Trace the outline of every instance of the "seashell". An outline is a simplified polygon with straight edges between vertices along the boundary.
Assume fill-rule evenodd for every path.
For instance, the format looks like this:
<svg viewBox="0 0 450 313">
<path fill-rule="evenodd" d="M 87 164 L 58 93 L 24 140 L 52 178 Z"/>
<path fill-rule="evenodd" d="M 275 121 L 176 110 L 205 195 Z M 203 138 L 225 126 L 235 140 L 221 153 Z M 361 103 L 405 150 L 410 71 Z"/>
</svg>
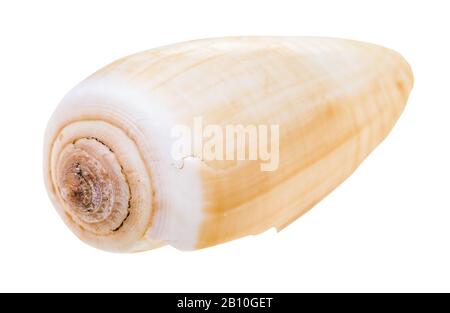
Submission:
<svg viewBox="0 0 450 313">
<path fill-rule="evenodd" d="M 203 248 L 245 236 L 257 234 L 273 227 L 281 229 L 303 214 L 347 178 L 376 146 L 385 138 L 401 114 L 413 84 L 412 72 L 405 60 L 396 52 L 376 45 L 348 40 L 325 38 L 244 37 L 199 40 L 172 45 L 127 56 L 105 67 L 83 81 L 64 97 L 49 122 L 45 137 L 44 160 L 45 181 L 50 198 L 65 223 L 84 242 L 101 249 L 122 252 L 142 251 L 168 244 L 183 250 Z M 201 136 L 213 130 L 218 134 L 229 126 L 243 126 L 244 141 L 238 142 L 238 132 L 216 141 L 215 150 L 205 157 L 208 136 L 193 142 L 194 148 L 174 156 L 174 130 L 189 129 Z M 257 146 L 250 139 L 254 129 L 258 130 Z M 239 158 L 239 147 L 246 150 Z M 257 158 L 251 156 L 255 146 Z"/>
</svg>

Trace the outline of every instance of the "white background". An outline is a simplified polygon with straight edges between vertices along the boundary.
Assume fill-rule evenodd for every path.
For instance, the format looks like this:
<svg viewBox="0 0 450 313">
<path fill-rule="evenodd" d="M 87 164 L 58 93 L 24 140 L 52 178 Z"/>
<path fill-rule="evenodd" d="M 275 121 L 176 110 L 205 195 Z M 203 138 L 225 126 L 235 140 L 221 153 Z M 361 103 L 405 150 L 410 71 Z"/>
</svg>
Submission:
<svg viewBox="0 0 450 313">
<path fill-rule="evenodd" d="M 0 290 L 11 291 L 270 291 L 417 291 L 450 289 L 450 8 L 447 1 L 187 1 L 0 1 Z M 138 254 L 122 255 L 98 251 L 78 241 L 60 220 L 47 197 L 42 178 L 42 140 L 47 121 L 59 101 L 69 89 L 92 72 L 122 56 L 150 48 L 186 40 L 227 35 L 314 35 L 342 37 L 377 43 L 397 50 L 410 62 L 415 75 L 415 85 L 405 112 L 389 136 L 349 179 L 308 213 L 281 232 L 269 231 L 261 235 L 194 252 L 182 252 L 170 247 Z"/>
</svg>

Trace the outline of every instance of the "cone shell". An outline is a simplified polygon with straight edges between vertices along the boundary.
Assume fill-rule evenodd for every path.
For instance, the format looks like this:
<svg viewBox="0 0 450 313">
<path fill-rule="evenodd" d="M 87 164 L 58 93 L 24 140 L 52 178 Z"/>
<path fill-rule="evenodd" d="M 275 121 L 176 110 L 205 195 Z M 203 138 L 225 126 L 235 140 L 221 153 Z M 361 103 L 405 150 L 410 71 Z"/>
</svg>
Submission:
<svg viewBox="0 0 450 313">
<path fill-rule="evenodd" d="M 100 70 L 76 86 L 60 103 L 49 123 L 45 137 L 44 162 L 45 180 L 49 194 L 62 219 L 81 240 L 101 249 L 124 252 L 145 250 L 168 244 L 180 249 L 193 249 L 206 247 L 251 234 L 257 234 L 273 227 L 281 229 L 299 217 L 346 179 L 366 157 L 386 136 L 402 112 L 413 84 L 413 77 L 409 66 L 399 54 L 383 47 L 349 40 L 322 38 L 228 38 L 201 40 L 172 45 L 143 52 L 120 59 Z M 261 171 L 261 162 L 251 160 L 205 160 L 194 154 L 184 157 L 180 166 L 172 157 L 172 129 L 178 125 L 191 125 L 196 117 L 201 117 L 203 125 L 279 125 L 279 158 L 277 170 Z"/>
</svg>

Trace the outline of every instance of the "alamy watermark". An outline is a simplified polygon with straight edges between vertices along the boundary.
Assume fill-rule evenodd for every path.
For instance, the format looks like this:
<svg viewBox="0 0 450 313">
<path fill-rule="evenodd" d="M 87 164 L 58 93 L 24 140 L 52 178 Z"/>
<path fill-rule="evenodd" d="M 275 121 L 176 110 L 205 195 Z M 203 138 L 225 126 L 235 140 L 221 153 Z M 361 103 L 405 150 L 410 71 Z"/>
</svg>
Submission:
<svg viewBox="0 0 450 313">
<path fill-rule="evenodd" d="M 193 156 L 203 160 L 242 160 L 259 161 L 261 171 L 274 171 L 278 168 L 279 162 L 279 125 L 224 125 L 210 124 L 204 125 L 202 116 L 194 117 L 192 125 L 177 125 L 172 128 L 172 137 L 174 140 L 172 147 L 172 157 L 176 160 L 182 160 L 188 156 Z"/>
</svg>

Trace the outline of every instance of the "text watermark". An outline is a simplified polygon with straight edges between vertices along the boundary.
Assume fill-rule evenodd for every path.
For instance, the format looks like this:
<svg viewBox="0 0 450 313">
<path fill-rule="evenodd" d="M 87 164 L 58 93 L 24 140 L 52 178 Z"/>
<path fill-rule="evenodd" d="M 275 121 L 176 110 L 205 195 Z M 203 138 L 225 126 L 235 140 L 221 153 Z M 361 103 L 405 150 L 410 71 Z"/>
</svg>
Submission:
<svg viewBox="0 0 450 313">
<path fill-rule="evenodd" d="M 275 171 L 279 165 L 279 125 L 274 124 L 270 125 L 233 125 L 229 124 L 225 125 L 210 124 L 204 125 L 202 117 L 198 116 L 193 119 L 192 125 L 175 125 L 172 129 L 172 137 L 174 140 L 172 147 L 172 157 L 178 161 L 188 156 L 193 156 L 203 160 L 226 160 L 230 161 L 235 160 L 242 160 L 259 161 L 261 171 Z"/>
</svg>

